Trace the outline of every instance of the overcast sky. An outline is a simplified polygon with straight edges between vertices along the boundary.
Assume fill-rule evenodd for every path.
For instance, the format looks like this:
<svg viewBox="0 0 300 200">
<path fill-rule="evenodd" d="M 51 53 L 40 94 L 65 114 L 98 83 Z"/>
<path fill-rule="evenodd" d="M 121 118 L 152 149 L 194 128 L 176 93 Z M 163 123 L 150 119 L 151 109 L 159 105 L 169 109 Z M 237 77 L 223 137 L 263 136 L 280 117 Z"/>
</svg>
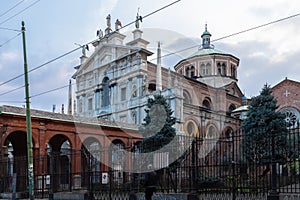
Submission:
<svg viewBox="0 0 300 200">
<path fill-rule="evenodd" d="M 138 9 L 142 17 L 173 2 L 173 0 L 128 0 L 90 0 L 86 1 L 78 0 L 6 0 L 1 2 L 0 13 L 0 84 L 23 73 L 23 56 L 21 35 L 14 38 L 19 32 L 7 29 L 21 29 L 21 21 L 25 20 L 26 32 L 27 58 L 29 70 L 35 68 L 78 47 L 73 43 L 84 44 L 96 39 L 96 30 L 100 28 L 104 30 L 106 26 L 106 15 L 111 14 L 112 22 L 119 18 L 123 25 L 134 21 Z M 188 47 L 200 45 L 200 37 L 204 30 L 205 22 L 213 40 L 257 26 L 300 13 L 300 1 L 292 0 L 251 0 L 246 1 L 236 0 L 212 0 L 208 1 L 196 0 L 182 0 L 173 5 L 145 18 L 141 25 L 145 39 L 150 41 L 149 50 L 156 52 L 157 41 L 161 41 L 163 54 L 179 51 Z M 242 91 L 249 97 L 258 95 L 263 85 L 268 82 L 272 87 L 287 77 L 293 80 L 300 81 L 300 76 L 298 66 L 300 59 L 300 15 L 289 19 L 214 42 L 214 47 L 240 58 L 240 63 L 238 71 L 239 85 Z M 30 85 L 30 94 L 33 96 L 59 87 L 66 86 L 80 61 L 81 50 L 79 50 L 29 73 Z M 9 92 L 25 84 L 22 77 L 0 86 L 0 105 L 13 105 L 20 106 L 24 105 L 24 88 L 11 92 Z M 67 88 L 31 98 L 31 108 L 47 110 L 52 110 L 52 104 L 56 105 L 58 111 L 63 103 L 67 106 Z M 177 62 L 196 51 L 197 47 L 187 51 L 179 52 L 163 58 L 163 64 L 172 69 Z M 133 24 L 121 30 L 121 33 L 128 35 L 128 40 L 132 39 L 131 31 L 135 29 Z"/>
</svg>

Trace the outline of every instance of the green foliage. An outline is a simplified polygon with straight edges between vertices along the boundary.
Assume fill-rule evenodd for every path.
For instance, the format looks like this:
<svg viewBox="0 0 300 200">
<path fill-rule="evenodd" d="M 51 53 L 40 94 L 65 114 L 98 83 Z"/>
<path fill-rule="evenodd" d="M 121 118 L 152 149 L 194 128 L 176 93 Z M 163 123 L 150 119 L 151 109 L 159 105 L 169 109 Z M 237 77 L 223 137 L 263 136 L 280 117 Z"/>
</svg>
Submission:
<svg viewBox="0 0 300 200">
<path fill-rule="evenodd" d="M 244 132 L 243 147 L 245 159 L 252 162 L 262 165 L 270 162 L 271 156 L 271 151 L 272 135 L 274 136 L 275 152 L 276 159 L 279 161 L 285 160 L 287 153 L 287 143 L 286 136 L 287 131 L 284 118 L 285 118 L 284 114 L 283 114 L 275 110 L 279 107 L 276 105 L 277 101 L 271 93 L 271 88 L 266 84 L 259 95 L 251 99 L 251 102 L 249 106 L 249 110 L 247 114 L 247 118 L 243 121 L 242 126 Z"/>
<path fill-rule="evenodd" d="M 165 98 L 161 95 L 154 95 L 154 98 L 148 98 L 147 108 L 145 109 L 146 115 L 144 122 L 140 128 L 140 132 L 142 133 L 144 137 L 141 144 L 143 153 L 151 152 L 159 149 L 167 144 L 174 138 L 176 134 L 176 130 L 172 126 L 175 124 L 176 120 L 174 117 L 172 117 L 173 112 L 170 107 Z"/>
</svg>

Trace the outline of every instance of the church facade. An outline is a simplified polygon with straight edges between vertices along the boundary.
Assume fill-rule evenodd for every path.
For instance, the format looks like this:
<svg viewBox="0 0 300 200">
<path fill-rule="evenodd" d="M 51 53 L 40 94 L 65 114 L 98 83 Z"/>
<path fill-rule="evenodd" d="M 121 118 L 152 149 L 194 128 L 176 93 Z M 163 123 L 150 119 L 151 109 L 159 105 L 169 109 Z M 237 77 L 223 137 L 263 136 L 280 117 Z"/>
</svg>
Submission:
<svg viewBox="0 0 300 200">
<path fill-rule="evenodd" d="M 76 81 L 76 116 L 103 118 L 113 121 L 141 125 L 146 115 L 145 111 L 147 100 L 157 94 L 164 95 L 172 110 L 177 122 L 175 126 L 177 134 L 184 135 L 202 136 L 213 135 L 230 134 L 240 126 L 240 120 L 231 116 L 231 112 L 241 105 L 243 95 L 238 86 L 238 76 L 239 58 L 216 49 L 210 42 L 211 35 L 206 28 L 202 35 L 202 43 L 194 54 L 182 60 L 174 66 L 161 66 L 161 48 L 159 43 L 157 50 L 157 64 L 150 62 L 148 57 L 155 54 L 147 49 L 148 41 L 143 38 L 143 32 L 140 28 L 138 20 L 133 31 L 133 39 L 124 45 L 125 35 L 121 34 L 116 21 L 116 30 L 112 32 L 110 20 L 104 34 L 99 34 L 99 38 L 93 42 L 95 50 L 88 58 L 83 50 L 80 66 L 75 67 L 76 71 L 73 77 Z"/>
<path fill-rule="evenodd" d="M 297 128 L 299 127 L 300 115 L 300 82 L 299 82 L 286 78 L 273 87 L 272 88 L 272 93 L 276 99 L 277 101 L 277 105 L 279 106 L 278 110 L 284 113 L 286 117 L 285 119 L 287 124 L 287 127 L 291 129 Z"/>
</svg>

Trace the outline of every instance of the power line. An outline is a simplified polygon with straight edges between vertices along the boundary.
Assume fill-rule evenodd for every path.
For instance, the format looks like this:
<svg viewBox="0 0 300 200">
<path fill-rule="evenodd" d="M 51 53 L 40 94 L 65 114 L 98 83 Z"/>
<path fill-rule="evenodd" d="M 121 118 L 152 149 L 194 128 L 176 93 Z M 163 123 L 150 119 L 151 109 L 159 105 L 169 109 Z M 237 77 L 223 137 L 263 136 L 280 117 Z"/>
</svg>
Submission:
<svg viewBox="0 0 300 200">
<path fill-rule="evenodd" d="M 211 41 L 211 42 L 215 42 L 221 40 L 234 36 L 247 32 L 260 28 L 273 24 L 283 21 L 300 16 L 300 13 L 296 13 L 298 14 L 291 15 L 287 17 L 286 17 L 276 20 L 260 25 L 247 29 L 234 33 L 228 35 L 212 40 Z M 199 45 L 195 45 L 172 53 L 171 53 L 161 56 L 162 58 L 165 57 L 178 53 L 194 48 L 199 47 Z"/>
<path fill-rule="evenodd" d="M 144 19 L 162 10 L 174 4 L 179 2 L 180 1 L 182 0 L 178 0 L 176 1 L 175 1 L 165 6 L 150 13 L 146 15 L 141 17 L 141 19 Z M 126 26 L 123 26 L 119 29 L 121 29 L 133 24 L 138 20 L 140 19 L 138 19 L 134 21 L 125 25 Z"/>
<path fill-rule="evenodd" d="M 12 10 L 23 2 L 25 1 L 23 0 L 22 0 L 16 4 L 12 7 L 3 13 L 1 14 L 0 15 L 1 18 L 3 16 Z"/>
<path fill-rule="evenodd" d="M 1 100 L 0 102 L 3 103 L 25 103 L 25 101 L 12 101 L 6 100 L 8 101 L 2 100 L 4 101 Z"/>
<path fill-rule="evenodd" d="M 30 96 L 30 98 L 32 98 L 46 94 L 52 92 L 62 89 L 69 87 L 69 85 L 64 85 L 66 86 L 63 86 L 49 90 L 41 93 Z M 76 83 L 71 84 L 73 85 Z"/>
<path fill-rule="evenodd" d="M 293 15 L 283 18 L 266 23 L 261 25 L 257 26 L 241 31 L 225 36 L 212 40 L 211 41 L 211 42 L 215 42 L 224 39 L 240 34 L 257 29 L 266 26 L 280 22 L 286 20 L 296 17 L 300 15 L 300 13 Z M 165 57 L 173 55 L 184 51 L 189 50 L 193 48 L 199 47 L 199 45 L 193 45 L 195 46 L 188 47 L 175 52 L 170 53 L 163 56 L 160 57 Z M 52 90 L 47 91 L 39 94 L 37 95 L 32 96 L 32 97 L 39 96 L 46 93 L 55 91 L 56 89 L 52 89 Z M 65 86 L 57 88 L 57 90 L 60 89 L 66 88 L 68 86 Z M 156 60 L 156 58 L 155 58 L 151 60 Z M 153 13 L 155 13 L 154 11 Z"/>
<path fill-rule="evenodd" d="M 1 96 L 11 93 L 25 87 L 24 85 L 19 87 L 18 87 L 7 92 L 5 92 L 1 94 L 0 95 Z"/>
<path fill-rule="evenodd" d="M 276 20 L 257 26 L 241 31 L 225 36 L 212 40 L 210 41 L 213 42 L 214 42 L 227 38 L 237 35 L 263 27 L 269 25 L 273 24 L 286 20 L 296 17 L 300 15 L 300 13 L 298 13 L 287 17 Z M 83 45 L 66 53 L 43 64 L 37 67 L 30 70 L 28 71 L 30 72 L 34 71 L 48 64 L 65 56 L 83 47 L 85 45 Z M 166 57 L 172 55 L 197 47 L 199 47 L 199 45 L 195 45 L 184 49 L 161 56 L 162 57 Z M 66 87 L 68 86 L 62 86 L 39 94 L 31 96 L 32 97 L 40 96 L 41 95 L 58 90 Z M 1 86 L 18 78 L 22 77 L 25 74 L 21 74 L 21 75 L 15 77 L 11 79 L 0 84 L 0 86 Z M 158 10 L 146 15 L 146 17 L 150 16 L 150 14 L 153 14 L 157 12 Z M 95 40 L 93 41 L 86 44 L 90 44 L 99 40 Z M 177 1 L 175 2 L 171 3 L 173 4 L 179 2 Z M 130 23 L 128 24 L 133 24 L 135 21 Z M 124 26 L 119 29 L 126 27 L 127 25 Z M 109 34 L 109 35 L 115 32 L 115 31 Z M 104 36 L 107 37 L 109 36 Z M 0 96 L 2 95 L 1 93 Z"/>
<path fill-rule="evenodd" d="M 43 67 L 44 66 L 53 62 L 61 58 L 82 48 L 86 45 L 91 44 L 97 41 L 99 41 L 99 39 L 98 39 L 91 41 L 86 44 L 76 48 L 66 53 L 51 60 L 45 63 L 30 70 L 27 72 L 29 73 Z M 0 87 L 5 84 L 6 84 L 23 76 L 25 74 L 23 73 L 0 84 Z M 172 3 L 151 13 L 146 15 L 144 18 L 148 17 L 157 12 L 169 6 L 174 4 L 175 3 L 179 2 L 181 0 L 179 0 Z M 103 39 L 106 37 L 110 37 L 109 36 L 118 31 L 114 31 L 110 33 L 104 36 L 105 37 L 100 39 Z M 127 24 L 128 25 L 122 26 L 122 27 L 117 30 L 119 30 L 129 25 Z M 132 24 L 136 22 L 136 20 L 130 23 L 129 24 Z M 41 0 L 37 0 L 37 1 L 33 3 L 36 3 Z M 32 3 L 31 5 L 33 5 Z M 1 26 L 1 22 L 0 24 Z"/>
<path fill-rule="evenodd" d="M 31 7 L 40 1 L 41 0 L 37 0 L 31 4 L 17 13 L 8 18 L 0 23 L 0 25 L 1 25 L 6 22 L 17 16 Z"/>
<path fill-rule="evenodd" d="M 18 32 L 21 32 L 21 30 L 13 29 L 4 27 L 0 27 L 1 30 L 6 30 Z"/>
<path fill-rule="evenodd" d="M 0 44 L 0 48 L 4 46 L 4 45 L 8 43 L 12 40 L 16 38 L 23 33 L 18 33 L 18 34 L 4 42 L 5 43 Z"/>
</svg>

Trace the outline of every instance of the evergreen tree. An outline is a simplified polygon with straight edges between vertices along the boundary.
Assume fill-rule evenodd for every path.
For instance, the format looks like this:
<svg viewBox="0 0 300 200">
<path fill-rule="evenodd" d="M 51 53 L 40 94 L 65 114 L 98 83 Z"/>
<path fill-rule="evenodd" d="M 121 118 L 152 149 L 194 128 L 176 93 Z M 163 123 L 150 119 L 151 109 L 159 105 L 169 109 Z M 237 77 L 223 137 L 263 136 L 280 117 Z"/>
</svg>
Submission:
<svg viewBox="0 0 300 200">
<path fill-rule="evenodd" d="M 176 131 L 173 126 L 177 120 L 172 116 L 173 112 L 170 107 L 165 98 L 161 95 L 154 95 L 154 98 L 149 98 L 147 104 L 147 108 L 145 109 L 146 115 L 144 122 L 140 128 L 140 131 L 144 137 L 141 143 L 141 149 L 143 153 L 153 152 L 153 151 L 157 150 L 166 145 L 175 137 Z"/>
<path fill-rule="evenodd" d="M 258 96 L 252 98 L 249 106 L 249 110 L 247 114 L 247 118 L 243 121 L 242 126 L 244 132 L 243 147 L 244 157 L 248 162 L 252 162 L 261 165 L 265 165 L 271 162 L 271 156 L 272 134 L 274 137 L 275 151 L 275 155 L 277 162 L 282 161 L 286 158 L 287 154 L 287 146 L 286 135 L 287 131 L 285 122 L 285 118 L 284 114 L 276 111 L 278 107 L 276 104 L 277 102 L 272 93 L 270 86 L 269 87 L 266 83 Z"/>
</svg>

